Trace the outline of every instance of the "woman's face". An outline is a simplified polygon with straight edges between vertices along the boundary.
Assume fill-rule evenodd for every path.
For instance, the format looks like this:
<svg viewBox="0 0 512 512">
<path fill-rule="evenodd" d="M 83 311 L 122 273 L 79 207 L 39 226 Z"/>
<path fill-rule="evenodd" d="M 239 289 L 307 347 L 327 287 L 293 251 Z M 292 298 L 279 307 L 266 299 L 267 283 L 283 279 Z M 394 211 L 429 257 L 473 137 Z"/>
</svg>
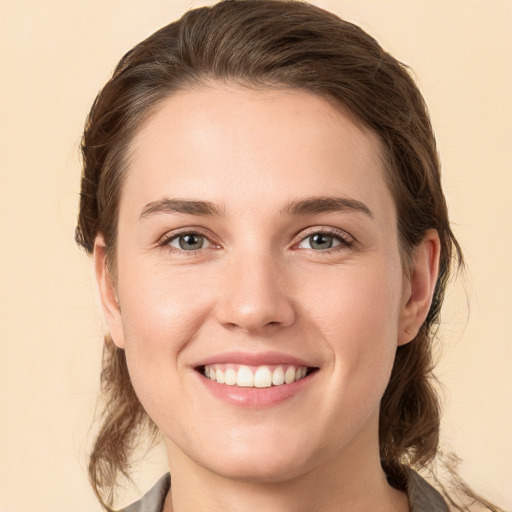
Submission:
<svg viewBox="0 0 512 512">
<path fill-rule="evenodd" d="M 403 276 L 399 253 L 395 207 L 385 179 L 377 138 L 320 98 L 305 92 L 286 90 L 257 90 L 225 85 L 211 85 L 197 90 L 175 94 L 163 103 L 135 137 L 120 202 L 116 284 L 111 290 L 105 270 L 101 237 L 97 239 L 96 262 L 109 327 L 116 344 L 125 349 L 131 378 L 140 401 L 166 438 L 170 459 L 198 465 L 222 476 L 277 482 L 364 453 L 378 456 L 378 405 L 389 378 L 397 345 L 411 339 L 408 311 L 410 284 Z"/>
</svg>

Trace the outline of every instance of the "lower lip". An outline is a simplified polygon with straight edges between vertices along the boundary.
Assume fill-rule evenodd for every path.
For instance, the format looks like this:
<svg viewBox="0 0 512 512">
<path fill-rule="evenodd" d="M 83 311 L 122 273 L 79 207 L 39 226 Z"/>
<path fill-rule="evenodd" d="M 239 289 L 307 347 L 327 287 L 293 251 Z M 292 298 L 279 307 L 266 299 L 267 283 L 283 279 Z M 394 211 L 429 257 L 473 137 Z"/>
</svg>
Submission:
<svg viewBox="0 0 512 512">
<path fill-rule="evenodd" d="M 196 372 L 200 381 L 216 398 L 235 406 L 254 409 L 265 408 L 278 405 L 296 396 L 307 388 L 311 383 L 318 372 L 314 372 L 296 382 L 263 388 L 249 387 L 241 387 L 222 384 L 207 378 L 199 372 Z"/>
</svg>

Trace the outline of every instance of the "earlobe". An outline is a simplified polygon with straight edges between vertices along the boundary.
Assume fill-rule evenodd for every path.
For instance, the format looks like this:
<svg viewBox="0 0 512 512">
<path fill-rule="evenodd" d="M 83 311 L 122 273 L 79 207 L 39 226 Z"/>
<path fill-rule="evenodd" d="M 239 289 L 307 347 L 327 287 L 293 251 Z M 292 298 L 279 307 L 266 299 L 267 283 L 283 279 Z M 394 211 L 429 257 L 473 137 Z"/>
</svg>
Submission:
<svg viewBox="0 0 512 512">
<path fill-rule="evenodd" d="M 98 235 L 95 240 L 93 256 L 94 260 L 95 273 L 103 311 L 112 339 L 117 347 L 124 349 L 124 332 L 122 323 L 121 312 L 115 284 L 107 264 L 106 257 L 106 246 L 102 236 Z"/>
<path fill-rule="evenodd" d="M 404 286 L 398 333 L 398 345 L 403 345 L 413 340 L 427 317 L 431 304 L 437 280 L 438 275 L 440 252 L 440 240 L 436 230 L 430 229 L 425 234 L 421 242 L 415 249 L 412 259 L 412 271 Z"/>
</svg>

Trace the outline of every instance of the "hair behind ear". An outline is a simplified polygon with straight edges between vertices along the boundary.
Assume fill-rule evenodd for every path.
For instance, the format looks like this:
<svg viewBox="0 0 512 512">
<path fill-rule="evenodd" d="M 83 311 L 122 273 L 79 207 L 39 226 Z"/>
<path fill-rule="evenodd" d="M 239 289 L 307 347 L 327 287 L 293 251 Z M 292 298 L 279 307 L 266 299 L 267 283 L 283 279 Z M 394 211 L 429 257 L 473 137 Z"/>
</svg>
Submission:
<svg viewBox="0 0 512 512">
<path fill-rule="evenodd" d="M 114 500 L 114 492 L 118 479 L 119 474 L 130 480 L 130 457 L 141 435 L 145 432 L 149 432 L 151 445 L 156 440 L 157 428 L 147 415 L 136 395 L 131 382 L 128 370 L 124 351 L 116 347 L 110 335 L 106 335 L 104 344 L 101 379 L 102 395 L 106 401 L 100 416 L 101 422 L 98 436 L 95 440 L 90 456 L 88 470 L 90 482 L 97 497 L 101 504 L 106 510 L 110 511 Z"/>
<path fill-rule="evenodd" d="M 432 373 L 433 367 L 431 341 L 423 325 L 414 340 L 409 343 L 398 347 L 390 380 L 381 402 L 379 422 L 379 440 L 381 461 L 390 481 L 395 487 L 404 489 L 405 475 L 402 465 L 417 467 L 425 466 L 435 458 L 437 452 L 439 440 L 440 406 L 439 399 L 434 386 L 436 380 Z"/>
</svg>

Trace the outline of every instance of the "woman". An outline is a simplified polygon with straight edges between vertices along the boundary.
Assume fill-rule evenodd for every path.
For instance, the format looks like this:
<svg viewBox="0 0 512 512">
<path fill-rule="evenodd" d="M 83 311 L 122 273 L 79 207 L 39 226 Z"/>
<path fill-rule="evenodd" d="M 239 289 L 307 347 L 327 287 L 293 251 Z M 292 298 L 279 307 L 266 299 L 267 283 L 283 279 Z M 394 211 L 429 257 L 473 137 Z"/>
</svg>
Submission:
<svg viewBox="0 0 512 512">
<path fill-rule="evenodd" d="M 439 403 L 431 382 L 431 344 L 451 267 L 462 263 L 461 252 L 451 230 L 441 186 L 435 142 L 424 101 L 405 68 L 359 28 L 311 5 L 295 2 L 250 0 L 222 2 L 212 7 L 194 10 L 143 41 L 124 57 L 94 103 L 83 136 L 84 167 L 77 240 L 93 257 L 107 325 L 102 378 L 107 405 L 88 471 L 101 504 L 109 508 L 118 473 L 128 475 L 130 452 L 142 427 L 164 435 L 172 483 L 166 475 L 147 496 L 127 510 L 183 511 L 208 510 L 333 510 L 445 511 L 449 502 L 461 511 L 466 508 L 431 488 L 412 468 L 426 468 L 438 452 Z"/>
</svg>

